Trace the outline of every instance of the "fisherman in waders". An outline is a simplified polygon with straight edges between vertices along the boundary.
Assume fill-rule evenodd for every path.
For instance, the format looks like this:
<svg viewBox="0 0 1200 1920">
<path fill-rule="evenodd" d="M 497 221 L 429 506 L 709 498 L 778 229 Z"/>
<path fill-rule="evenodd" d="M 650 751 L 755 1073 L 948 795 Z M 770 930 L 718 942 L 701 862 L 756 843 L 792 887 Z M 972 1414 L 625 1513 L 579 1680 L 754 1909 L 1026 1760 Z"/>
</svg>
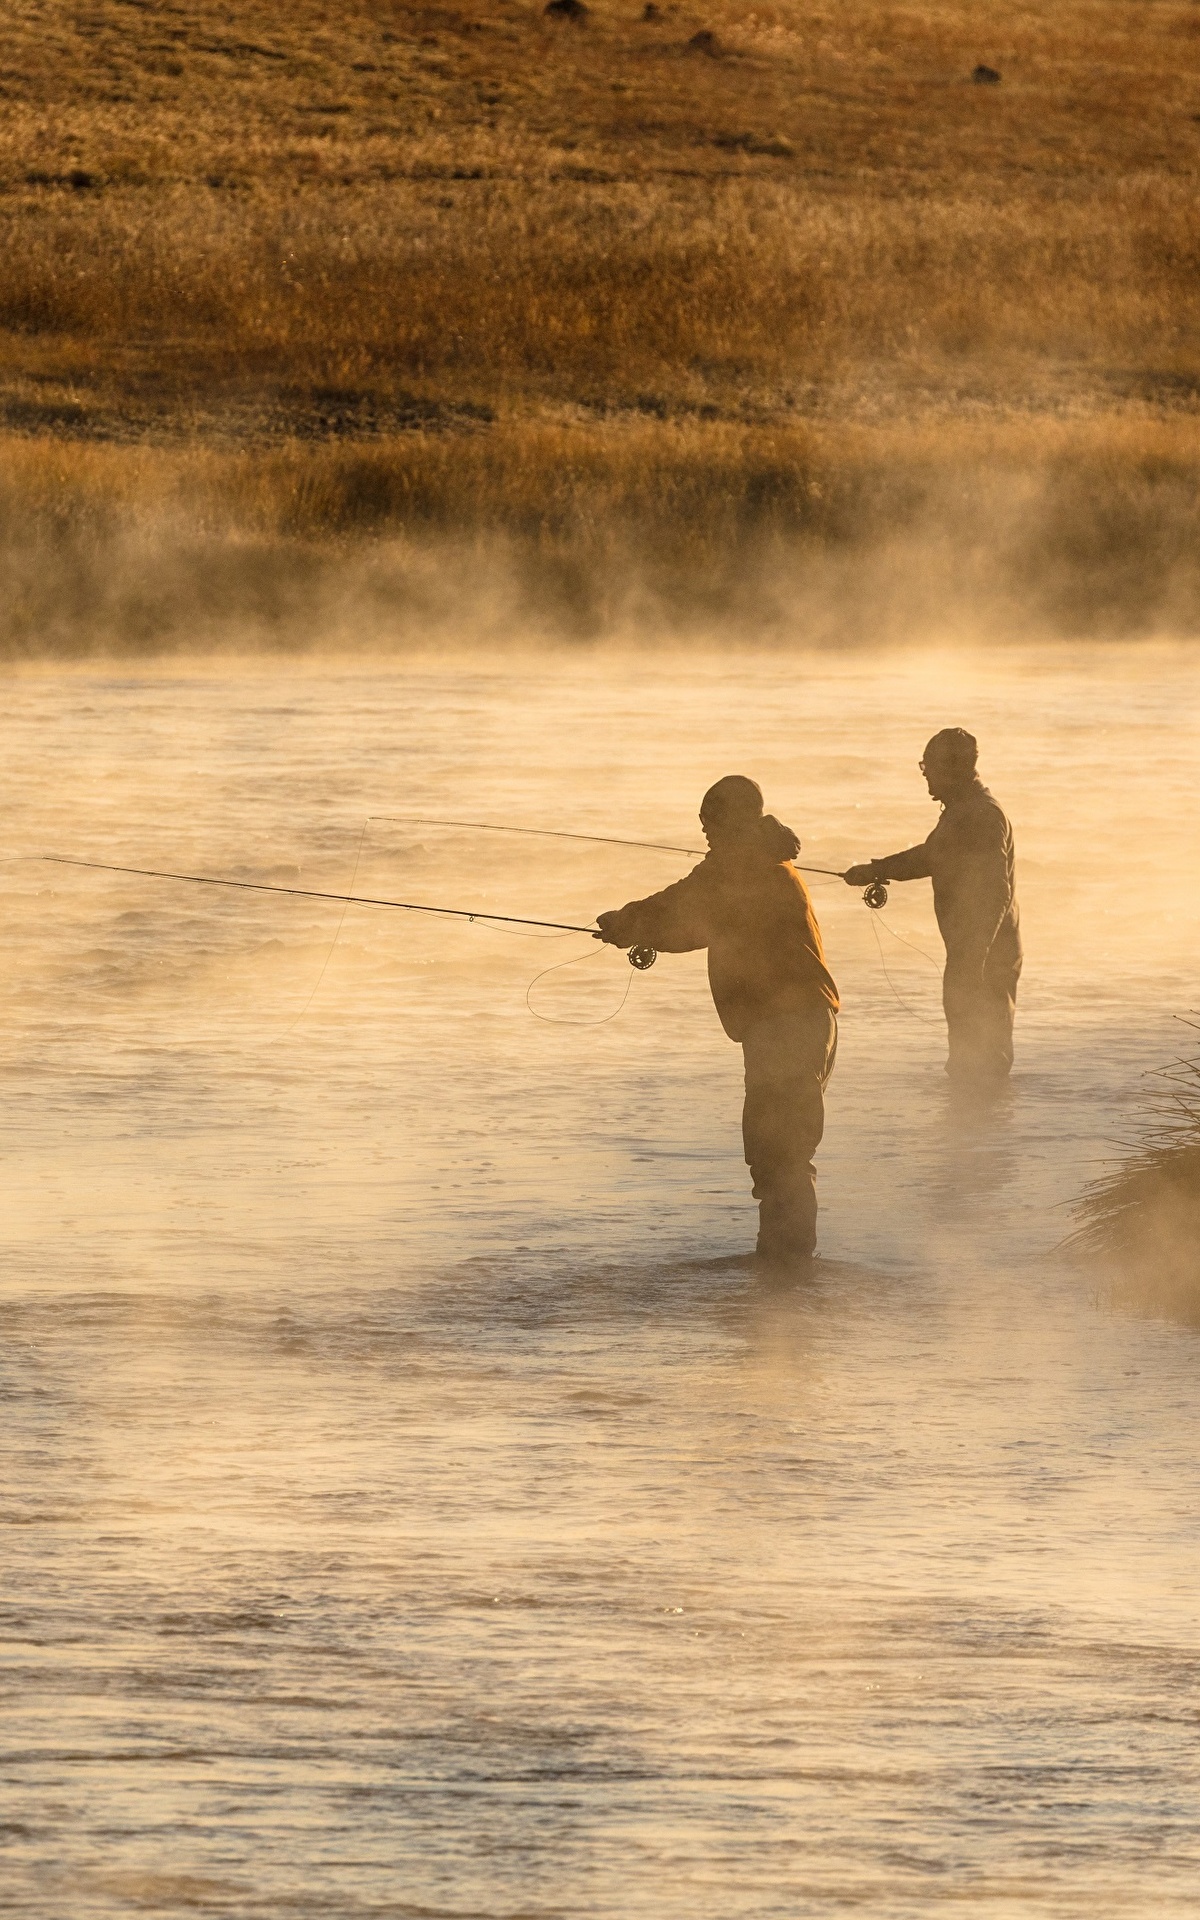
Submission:
<svg viewBox="0 0 1200 1920">
<path fill-rule="evenodd" d="M 805 882 L 791 863 L 801 848 L 797 835 L 763 810 L 762 790 L 749 778 L 732 774 L 717 782 L 703 798 L 699 819 L 711 851 L 689 875 L 664 891 L 598 916 L 599 938 L 617 946 L 645 945 L 669 953 L 707 948 L 709 980 L 716 1008 L 727 1035 L 742 1045 L 745 1062 L 744 1148 L 760 1209 L 759 1256 L 776 1263 L 807 1262 L 815 1250 L 817 1212 L 814 1155 L 824 1129 L 824 1092 L 836 1055 L 838 994 L 824 959 L 821 937 Z"/>
<path fill-rule="evenodd" d="M 999 1083 L 1012 1069 L 1016 993 L 1022 962 L 1018 909 L 1014 889 L 1014 847 L 1011 823 L 977 775 L 977 744 L 973 736 L 958 727 L 938 732 L 929 742 L 920 765 L 931 797 L 942 804 L 941 818 L 925 842 L 906 851 L 849 868 L 843 877 L 850 886 L 932 877 L 935 914 L 947 950 L 942 993 L 950 1043 L 946 1071 L 957 1082 L 978 1087 Z"/>
</svg>

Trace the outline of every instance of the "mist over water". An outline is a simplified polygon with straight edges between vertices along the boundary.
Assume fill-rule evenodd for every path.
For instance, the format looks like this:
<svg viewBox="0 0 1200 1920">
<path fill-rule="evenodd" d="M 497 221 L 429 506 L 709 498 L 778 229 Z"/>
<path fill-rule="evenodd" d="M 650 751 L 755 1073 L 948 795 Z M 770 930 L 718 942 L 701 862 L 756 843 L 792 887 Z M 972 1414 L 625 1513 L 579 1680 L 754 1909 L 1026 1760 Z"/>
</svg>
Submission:
<svg viewBox="0 0 1200 1920">
<path fill-rule="evenodd" d="M 1145 1074 L 1181 1049 L 1174 1016 L 1195 1005 L 1194 797 L 1200 664 L 1167 647 L 982 653 L 623 655 L 22 671 L 6 681 L 3 1302 L 5 1712 L 0 1910 L 28 1915 L 447 1916 L 1152 1915 L 1193 1910 L 1200 1888 L 1194 1331 L 1113 1313 L 1053 1254 L 1082 1185 L 1136 1133 Z M 625 958 L 583 938 L 77 871 L 28 859 L 41 852 L 581 922 L 686 871 L 683 857 L 371 820 L 407 812 L 701 844 L 695 809 L 715 777 L 751 773 L 816 865 L 837 867 L 923 839 L 936 817 L 915 765 L 927 736 L 950 723 L 978 733 L 984 777 L 1015 822 L 1026 955 L 1013 1086 L 987 1115 L 954 1107 L 945 1082 L 937 968 L 941 953 L 927 884 L 898 887 L 877 919 L 838 881 L 812 883 L 844 1014 L 820 1163 L 822 1263 L 810 1284 L 780 1287 L 740 1261 L 756 1226 L 739 1142 L 740 1054 L 719 1031 L 700 955 L 666 957 L 630 983 Z"/>
</svg>

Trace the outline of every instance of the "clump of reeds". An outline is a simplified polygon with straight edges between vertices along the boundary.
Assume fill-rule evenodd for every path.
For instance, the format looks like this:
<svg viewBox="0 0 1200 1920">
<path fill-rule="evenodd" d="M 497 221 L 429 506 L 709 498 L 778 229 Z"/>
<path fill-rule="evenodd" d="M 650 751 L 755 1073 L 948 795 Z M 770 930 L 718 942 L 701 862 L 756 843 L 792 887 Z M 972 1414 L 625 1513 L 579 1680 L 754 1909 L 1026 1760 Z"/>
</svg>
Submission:
<svg viewBox="0 0 1200 1920">
<path fill-rule="evenodd" d="M 1074 1252 L 1098 1264 L 1106 1276 L 1108 1296 L 1118 1303 L 1200 1325 L 1200 1060 L 1188 1059 L 1169 1072 L 1171 1086 L 1147 1142 L 1125 1164 L 1093 1183 L 1082 1198 L 1083 1222 L 1068 1243 Z"/>
</svg>

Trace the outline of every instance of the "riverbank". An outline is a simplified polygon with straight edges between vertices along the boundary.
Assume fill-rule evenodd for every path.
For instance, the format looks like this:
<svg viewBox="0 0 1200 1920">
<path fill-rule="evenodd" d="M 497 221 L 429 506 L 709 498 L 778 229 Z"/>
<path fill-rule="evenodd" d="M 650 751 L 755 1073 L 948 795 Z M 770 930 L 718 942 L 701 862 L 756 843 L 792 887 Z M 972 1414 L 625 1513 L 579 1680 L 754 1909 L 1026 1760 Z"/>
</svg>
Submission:
<svg viewBox="0 0 1200 1920">
<path fill-rule="evenodd" d="M 908 640 L 1188 635 L 1200 620 L 1200 521 L 1191 430 L 1161 422 L 1126 433 L 1036 422 L 1017 427 L 905 431 L 612 428 L 497 431 L 464 447 L 422 435 L 377 443 L 268 450 L 10 444 L 0 490 L 6 594 L 0 607 L 0 652 L 10 657 L 231 647 L 406 647 L 440 641 L 691 639 L 840 645 Z"/>
<path fill-rule="evenodd" d="M 795 617 L 848 639 L 863 620 L 924 619 L 949 603 L 966 626 L 1083 632 L 1190 631 L 1200 620 L 1200 330 L 1195 317 L 1200 126 L 1189 71 L 1195 11 L 1175 4 L 1038 6 L 986 34 L 962 0 L 923 6 L 638 8 L 600 1 L 574 21 L 525 4 L 342 9 L 335 34 L 311 0 L 279 14 L 263 0 L 171 10 L 99 0 L 86 17 L 47 28 L 38 7 L 18 6 L 0 152 L 0 548 L 11 585 L 0 611 L 0 649 L 12 653 L 168 646 L 259 633 L 267 644 L 305 644 L 312 602 L 353 603 L 370 575 L 382 632 L 402 638 L 440 568 L 449 626 L 602 634 L 639 622 L 685 632 L 715 620 L 766 634 Z M 120 586 L 136 553 L 137 592 Z"/>
</svg>

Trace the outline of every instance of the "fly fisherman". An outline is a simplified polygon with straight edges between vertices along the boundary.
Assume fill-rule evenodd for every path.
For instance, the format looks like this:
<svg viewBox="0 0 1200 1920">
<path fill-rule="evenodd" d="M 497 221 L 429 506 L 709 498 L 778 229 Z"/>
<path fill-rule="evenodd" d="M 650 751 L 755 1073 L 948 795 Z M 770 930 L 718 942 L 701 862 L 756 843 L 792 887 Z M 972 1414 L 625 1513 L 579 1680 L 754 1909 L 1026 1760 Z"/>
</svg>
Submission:
<svg viewBox="0 0 1200 1920">
<path fill-rule="evenodd" d="M 825 963 L 821 937 L 805 882 L 791 863 L 801 848 L 796 834 L 764 811 L 761 789 L 745 776 L 729 775 L 704 795 L 699 818 L 710 852 L 689 875 L 661 892 L 598 916 L 599 938 L 616 946 L 646 945 L 668 953 L 708 948 L 708 974 L 714 1002 L 726 1034 L 743 1046 L 745 1063 L 744 1148 L 760 1210 L 758 1256 L 773 1262 L 807 1262 L 815 1250 L 817 1212 L 814 1155 L 824 1130 L 824 1090 L 835 1062 L 838 992 Z"/>
<path fill-rule="evenodd" d="M 940 820 L 923 845 L 848 869 L 844 877 L 849 886 L 932 877 L 934 908 L 947 953 L 942 992 L 950 1045 L 946 1069 L 955 1081 L 981 1086 L 999 1083 L 1012 1069 L 1016 991 L 1022 963 L 1018 908 L 1014 888 L 1014 843 L 1010 821 L 976 774 L 977 742 L 961 728 L 948 728 L 932 737 L 919 764 L 931 797 L 943 806 Z"/>
</svg>

